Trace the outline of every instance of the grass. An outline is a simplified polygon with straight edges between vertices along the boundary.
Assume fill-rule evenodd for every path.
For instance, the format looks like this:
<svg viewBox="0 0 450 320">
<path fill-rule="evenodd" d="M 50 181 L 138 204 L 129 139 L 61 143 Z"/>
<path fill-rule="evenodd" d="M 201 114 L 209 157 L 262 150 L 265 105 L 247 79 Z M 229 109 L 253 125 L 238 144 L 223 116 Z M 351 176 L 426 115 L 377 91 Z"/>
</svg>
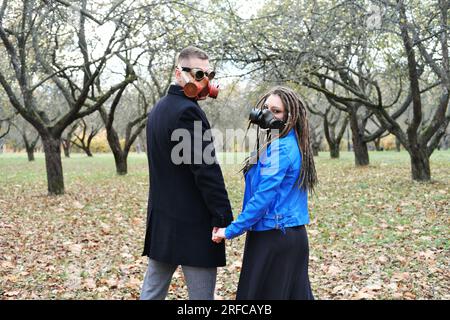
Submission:
<svg viewBox="0 0 450 320">
<path fill-rule="evenodd" d="M 36 153 L 36 162 L 28 162 L 26 154 L 0 154 L 0 299 L 134 299 L 138 297 L 147 262 L 141 255 L 144 235 L 148 185 L 148 172 L 145 154 L 131 154 L 128 161 L 129 175 L 117 177 L 112 154 L 96 154 L 92 159 L 78 153 L 63 159 L 66 195 L 48 198 L 44 156 Z M 450 151 L 436 151 L 431 158 L 432 181 L 427 183 L 411 182 L 409 155 L 405 152 L 388 152 L 370 152 L 370 166 L 363 168 L 355 168 L 352 153 L 342 152 L 340 159 L 329 159 L 329 153 L 321 153 L 315 158 L 320 184 L 309 202 L 311 223 L 308 227 L 310 246 L 310 277 L 316 299 L 450 299 L 449 261 L 450 207 L 449 203 Z M 233 299 L 238 281 L 245 236 L 227 242 L 228 265 L 218 271 L 217 294 L 225 299 Z M 240 213 L 244 184 L 239 169 L 245 154 L 220 154 L 224 176 L 234 213 Z M 169 291 L 169 299 L 187 298 L 187 293 L 181 272 L 177 271 Z"/>
</svg>

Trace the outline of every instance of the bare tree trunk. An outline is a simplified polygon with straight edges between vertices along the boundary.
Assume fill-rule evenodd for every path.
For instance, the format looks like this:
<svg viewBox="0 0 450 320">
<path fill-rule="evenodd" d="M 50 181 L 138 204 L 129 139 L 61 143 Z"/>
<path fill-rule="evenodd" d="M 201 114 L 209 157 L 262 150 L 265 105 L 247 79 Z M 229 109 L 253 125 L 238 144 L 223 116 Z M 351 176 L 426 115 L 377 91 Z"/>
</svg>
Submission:
<svg viewBox="0 0 450 320">
<path fill-rule="evenodd" d="M 27 155 L 28 157 L 28 161 L 30 161 L 30 162 L 35 160 L 34 153 L 34 148 L 26 148 Z"/>
<path fill-rule="evenodd" d="M 374 143 L 376 151 L 383 151 L 382 147 L 381 146 L 381 137 L 376 139 L 375 138 Z"/>
<path fill-rule="evenodd" d="M 121 149 L 119 136 L 112 126 L 111 126 L 107 132 L 107 139 L 112 152 L 114 156 L 116 168 L 116 171 L 118 175 L 126 175 L 127 173 L 127 159 L 128 153 L 125 152 Z"/>
<path fill-rule="evenodd" d="M 396 151 L 399 152 L 401 151 L 401 142 L 398 138 L 397 136 L 395 140 L 396 147 Z"/>
<path fill-rule="evenodd" d="M 410 151 L 411 163 L 412 175 L 412 179 L 416 181 L 430 181 L 431 175 L 429 159 L 425 151 L 418 148 Z"/>
<path fill-rule="evenodd" d="M 340 155 L 340 144 L 336 143 L 331 143 L 330 145 L 329 143 L 330 151 L 330 157 L 333 159 L 338 159 Z"/>
<path fill-rule="evenodd" d="M 123 152 L 117 153 L 118 152 L 113 152 L 115 160 L 116 170 L 117 174 L 120 175 L 126 175 L 127 173 L 127 154 L 126 156 Z"/>
<path fill-rule="evenodd" d="M 349 129 L 345 130 L 347 131 L 347 151 L 350 152 L 351 150 L 350 137 L 349 133 L 350 131 Z"/>
<path fill-rule="evenodd" d="M 313 148 L 313 156 L 318 156 L 319 154 L 319 148 L 317 146 L 313 146 L 312 150 Z"/>
<path fill-rule="evenodd" d="M 89 141 L 86 143 L 85 144 L 84 140 L 79 139 L 80 144 L 74 141 L 72 141 L 72 143 L 85 152 L 88 157 L 93 157 L 93 155 L 90 149 L 91 144 L 90 142 L 92 141 Z"/>
<path fill-rule="evenodd" d="M 83 149 L 87 155 L 89 157 L 93 157 L 93 155 L 91 151 L 89 146 L 85 149 Z"/>
<path fill-rule="evenodd" d="M 348 123 L 348 118 L 346 117 L 344 122 L 343 122 L 339 131 L 336 135 L 336 127 L 338 124 L 340 113 L 338 113 L 338 117 L 334 120 L 328 121 L 329 110 L 324 115 L 324 133 L 330 149 L 330 156 L 333 160 L 339 158 L 340 154 L 340 144 L 346 128 Z"/>
<path fill-rule="evenodd" d="M 62 145 L 63 145 L 64 154 L 66 158 L 70 158 L 70 144 L 71 144 L 70 140 L 66 139 L 63 139 Z"/>
<path fill-rule="evenodd" d="M 357 134 L 353 134 L 353 145 L 355 157 L 355 162 L 356 166 L 365 166 L 369 165 L 369 158 L 367 146 L 367 143 L 363 142 L 361 138 L 360 140 Z"/>
<path fill-rule="evenodd" d="M 313 156 L 318 156 L 319 154 L 320 145 L 321 143 L 321 139 L 319 139 L 320 141 L 318 141 L 317 132 L 316 134 L 316 129 L 312 127 L 310 127 L 310 135 L 311 147 L 313 152 Z"/>
<path fill-rule="evenodd" d="M 353 148 L 355 156 L 355 162 L 356 166 L 364 166 L 369 165 L 369 158 L 367 144 L 364 140 L 364 136 L 360 132 L 358 124 L 358 120 L 356 116 L 356 112 L 350 114 L 350 125 L 352 132 L 352 136 Z"/>
<path fill-rule="evenodd" d="M 28 158 L 29 163 L 30 162 L 35 160 L 34 155 L 34 145 L 30 145 L 27 138 L 25 134 L 22 135 L 24 142 L 24 143 Z"/>
<path fill-rule="evenodd" d="M 48 185 L 48 191 L 50 195 L 59 195 L 64 193 L 64 184 L 62 164 L 61 157 L 61 144 L 60 139 L 56 139 L 50 136 L 42 136 L 42 142 L 44 149 L 46 162 L 46 166 Z"/>
<path fill-rule="evenodd" d="M 34 153 L 36 145 L 39 139 L 39 134 L 34 141 L 30 141 L 27 136 L 25 131 L 23 131 L 22 134 L 22 136 L 27 154 L 28 158 L 28 159 L 30 162 L 35 160 Z"/>
<path fill-rule="evenodd" d="M 118 175 L 127 175 L 127 158 L 131 147 L 141 131 L 145 128 L 145 120 L 147 116 L 146 112 L 131 122 L 128 123 L 125 136 L 125 144 L 123 150 L 120 142 L 119 135 L 113 126 L 114 114 L 117 106 L 125 89 L 125 86 L 117 93 L 110 110 L 108 114 L 103 107 L 100 107 L 99 111 L 105 126 L 107 134 L 107 140 L 115 159 L 116 171 Z M 133 134 L 132 130 L 135 125 L 139 125 Z"/>
</svg>

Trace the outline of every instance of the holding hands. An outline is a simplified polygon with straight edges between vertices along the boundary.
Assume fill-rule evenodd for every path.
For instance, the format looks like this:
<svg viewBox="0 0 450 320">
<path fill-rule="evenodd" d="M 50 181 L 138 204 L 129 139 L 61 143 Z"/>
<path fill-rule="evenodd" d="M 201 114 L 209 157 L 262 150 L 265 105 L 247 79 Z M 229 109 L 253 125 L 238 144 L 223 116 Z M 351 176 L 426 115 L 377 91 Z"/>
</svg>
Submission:
<svg viewBox="0 0 450 320">
<path fill-rule="evenodd" d="M 218 243 L 222 242 L 223 239 L 226 239 L 225 232 L 225 228 L 222 228 L 214 227 L 212 233 L 212 241 Z"/>
</svg>

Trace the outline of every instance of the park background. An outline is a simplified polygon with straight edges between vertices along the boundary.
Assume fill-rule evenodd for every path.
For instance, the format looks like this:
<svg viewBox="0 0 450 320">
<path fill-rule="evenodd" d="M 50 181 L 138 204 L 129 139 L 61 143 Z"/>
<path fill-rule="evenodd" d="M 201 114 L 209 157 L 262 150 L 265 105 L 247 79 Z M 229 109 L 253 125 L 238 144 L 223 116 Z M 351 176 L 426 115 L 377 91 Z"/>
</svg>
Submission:
<svg viewBox="0 0 450 320">
<path fill-rule="evenodd" d="M 301 94 L 307 105 L 312 145 L 320 184 L 309 200 L 310 279 L 316 299 L 450 299 L 449 237 L 450 136 L 449 6 L 449 1 L 379 0 L 177 1 L 2 0 L 0 7 L 0 162 L 0 299 L 138 299 L 147 261 L 142 257 L 148 190 L 145 126 L 147 114 L 173 81 L 176 54 L 186 45 L 195 45 L 207 51 L 221 87 L 219 98 L 200 102 L 215 130 L 245 132 L 249 111 L 263 92 L 275 85 L 287 85 Z M 244 138 L 229 137 L 219 155 L 235 217 L 241 210 L 244 184 L 240 170 L 243 159 L 253 147 L 255 136 Z M 226 242 L 228 263 L 218 274 L 217 299 L 233 299 L 238 281 L 245 236 Z M 167 298 L 187 299 L 182 273 L 177 270 Z"/>
</svg>

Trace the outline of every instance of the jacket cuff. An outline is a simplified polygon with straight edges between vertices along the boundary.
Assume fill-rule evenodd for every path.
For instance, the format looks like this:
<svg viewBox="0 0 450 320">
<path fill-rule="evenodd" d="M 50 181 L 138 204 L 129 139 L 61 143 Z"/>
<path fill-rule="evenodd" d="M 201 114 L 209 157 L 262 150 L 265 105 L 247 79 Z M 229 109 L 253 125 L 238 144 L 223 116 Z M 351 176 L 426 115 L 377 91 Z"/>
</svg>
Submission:
<svg viewBox="0 0 450 320">
<path fill-rule="evenodd" d="M 232 222 L 225 230 L 225 235 L 226 239 L 232 239 L 244 233 L 246 231 L 244 230 L 239 230 Z"/>
<path fill-rule="evenodd" d="M 227 222 L 224 216 L 223 215 L 221 216 L 214 216 L 211 221 L 212 227 L 217 227 L 224 228 L 228 226 L 230 222 Z"/>
<path fill-rule="evenodd" d="M 233 237 L 231 233 L 230 232 L 230 226 L 226 228 L 224 234 L 225 232 L 225 238 L 228 239 L 232 239 Z"/>
</svg>

